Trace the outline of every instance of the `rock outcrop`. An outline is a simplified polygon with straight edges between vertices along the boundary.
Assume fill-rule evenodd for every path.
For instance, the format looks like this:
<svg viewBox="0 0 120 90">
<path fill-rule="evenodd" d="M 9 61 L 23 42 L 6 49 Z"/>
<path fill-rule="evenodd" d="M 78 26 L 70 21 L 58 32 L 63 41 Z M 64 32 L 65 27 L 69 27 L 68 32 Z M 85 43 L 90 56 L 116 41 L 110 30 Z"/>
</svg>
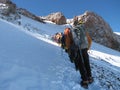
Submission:
<svg viewBox="0 0 120 90">
<path fill-rule="evenodd" d="M 16 4 L 13 3 L 9 0 L 0 0 L 0 3 L 2 3 L 1 6 L 0 11 L 2 11 L 1 14 L 8 16 L 12 13 L 13 15 L 16 11 Z"/>
<path fill-rule="evenodd" d="M 66 23 L 66 19 L 64 15 L 60 12 L 56 12 L 58 13 L 53 13 L 43 18 L 45 18 L 45 19 L 53 22 L 59 25 L 67 24 Z"/>
<path fill-rule="evenodd" d="M 4 3 L 4 4 L 8 2 L 12 2 L 9 0 L 0 0 L 0 3 Z"/>
<path fill-rule="evenodd" d="M 17 8 L 16 4 L 15 4 L 10 0 L 0 0 L 1 5 L 0 3 L 1 7 L 0 10 L 1 15 L 2 14 L 8 18 L 10 17 L 11 19 L 10 14 L 14 14 L 13 17 L 14 15 L 16 19 L 16 16 L 19 16 L 20 18 L 20 14 L 24 15 L 25 16 L 33 19 L 40 22 L 44 23 L 42 19 L 42 18 L 39 17 L 33 14 L 25 9 L 21 8 Z"/>
<path fill-rule="evenodd" d="M 21 8 L 18 8 L 17 11 L 18 13 L 30 18 L 31 18 L 37 21 L 44 23 L 42 18 L 39 17 L 33 14 L 25 9 Z"/>
</svg>

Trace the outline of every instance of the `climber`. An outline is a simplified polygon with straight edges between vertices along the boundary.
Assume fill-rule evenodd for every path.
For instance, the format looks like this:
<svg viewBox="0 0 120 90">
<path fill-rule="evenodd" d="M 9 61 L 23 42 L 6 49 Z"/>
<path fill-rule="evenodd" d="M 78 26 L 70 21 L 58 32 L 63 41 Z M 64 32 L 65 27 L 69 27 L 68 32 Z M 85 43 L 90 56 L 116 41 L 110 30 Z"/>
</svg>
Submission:
<svg viewBox="0 0 120 90">
<path fill-rule="evenodd" d="M 88 39 L 86 35 L 89 34 L 83 29 L 85 29 L 82 24 L 76 24 L 72 29 L 71 31 L 70 28 L 66 28 L 64 31 L 64 48 L 67 52 L 70 58 L 71 62 L 74 62 L 75 64 L 76 70 L 80 70 L 78 71 L 80 72 L 82 81 L 80 82 L 81 86 L 85 87 L 83 88 L 88 88 L 88 84 L 89 84 L 93 82 L 93 79 L 90 66 L 89 60 L 89 56 L 87 52 L 88 49 L 90 48 L 91 44 L 92 41 L 90 37 Z"/>
</svg>

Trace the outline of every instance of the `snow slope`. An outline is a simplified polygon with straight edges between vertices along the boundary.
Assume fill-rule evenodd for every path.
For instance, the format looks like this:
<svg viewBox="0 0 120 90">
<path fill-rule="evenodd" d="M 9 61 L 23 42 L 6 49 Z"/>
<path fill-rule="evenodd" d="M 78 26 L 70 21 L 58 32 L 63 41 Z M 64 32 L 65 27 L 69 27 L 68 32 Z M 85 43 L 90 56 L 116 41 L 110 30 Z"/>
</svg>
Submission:
<svg viewBox="0 0 120 90">
<path fill-rule="evenodd" d="M 57 44 L 53 42 L 49 39 L 51 35 L 52 35 L 57 32 L 62 32 L 64 28 L 69 25 L 61 26 L 59 26 L 51 23 L 43 24 L 22 16 L 21 22 L 22 22 L 21 26 L 16 25 L 0 19 L 0 29 L 1 27 L 0 34 L 0 90 L 85 90 L 79 85 L 81 78 L 80 80 L 80 75 L 78 71 L 76 73 L 74 66 L 74 64 L 70 63 L 69 59 L 67 55 L 61 48 L 57 46 Z M 93 42 L 91 50 L 89 52 L 92 71 L 95 81 L 94 83 L 89 86 L 89 90 L 119 90 L 120 86 L 120 53 Z"/>
</svg>

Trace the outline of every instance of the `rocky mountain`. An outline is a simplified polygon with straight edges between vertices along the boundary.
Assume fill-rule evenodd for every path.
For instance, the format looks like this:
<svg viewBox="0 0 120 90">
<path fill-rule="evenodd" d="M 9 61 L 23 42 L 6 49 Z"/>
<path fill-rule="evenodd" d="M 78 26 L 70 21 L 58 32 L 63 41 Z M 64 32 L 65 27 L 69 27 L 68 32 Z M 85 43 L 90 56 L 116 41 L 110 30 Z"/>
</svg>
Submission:
<svg viewBox="0 0 120 90">
<path fill-rule="evenodd" d="M 39 17 L 33 14 L 25 9 L 21 8 L 18 8 L 17 11 L 18 13 L 28 17 L 40 22 L 44 23 L 42 18 Z"/>
<path fill-rule="evenodd" d="M 17 4 L 14 4 L 12 1 L 8 0 L 0 0 L 0 8 L 1 6 L 0 10 L 0 14 L 4 15 L 0 17 L 4 19 L 8 18 L 6 19 L 9 21 L 11 21 L 12 19 L 12 21 L 20 18 L 20 15 L 24 15 L 25 16 L 33 19 L 43 23 L 43 20 L 39 17 L 26 10 L 27 9 L 19 8 L 15 5 Z"/>
<path fill-rule="evenodd" d="M 9 0 L 0 0 L 1 5 L 0 3 L 0 5 L 1 9 L 0 7 L 1 14 L 6 15 L 4 16 L 9 16 L 11 12 L 13 15 L 16 11 L 16 4 L 13 3 Z"/>
<path fill-rule="evenodd" d="M 16 24 L 20 24 L 19 18 L 20 20 L 20 15 L 17 13 L 16 8 L 17 8 L 16 4 L 13 3 L 9 0 L 0 0 L 0 18 L 1 18 L 8 21 Z"/>
<path fill-rule="evenodd" d="M 59 25 L 67 24 L 66 23 L 66 19 L 64 15 L 60 12 L 55 12 L 57 13 L 52 13 L 47 16 L 44 17 L 45 20 L 48 20 L 53 22 Z"/>
</svg>

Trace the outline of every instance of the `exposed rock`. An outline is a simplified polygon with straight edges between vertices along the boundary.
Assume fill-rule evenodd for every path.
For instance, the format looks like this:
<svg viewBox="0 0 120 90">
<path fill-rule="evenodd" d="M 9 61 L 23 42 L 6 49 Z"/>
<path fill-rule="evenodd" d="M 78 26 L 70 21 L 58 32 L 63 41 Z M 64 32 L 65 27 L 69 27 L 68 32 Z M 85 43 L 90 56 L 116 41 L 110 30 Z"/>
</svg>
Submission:
<svg viewBox="0 0 120 90">
<path fill-rule="evenodd" d="M 25 9 L 21 8 L 18 8 L 17 11 L 18 13 L 30 18 L 31 18 L 40 22 L 44 23 L 42 19 L 39 17 L 31 13 Z"/>
<path fill-rule="evenodd" d="M 4 4 L 8 2 L 10 2 L 10 0 L 0 0 L 0 3 L 4 3 Z"/>
<path fill-rule="evenodd" d="M 88 11 L 83 14 L 84 15 L 77 16 L 79 20 L 81 20 L 84 24 L 85 22 L 85 26 L 90 34 L 93 40 L 94 41 L 101 44 L 111 48 L 114 49 L 119 50 L 120 52 L 120 42 L 119 44 L 118 40 L 112 30 L 109 24 L 104 21 L 104 19 L 95 13 L 93 12 L 88 12 Z"/>
<path fill-rule="evenodd" d="M 9 13 L 15 13 L 16 11 L 16 4 L 12 3 L 10 0 L 0 0 L 0 3 L 2 3 L 1 6 L 3 3 L 3 7 L 2 5 L 0 9 L 2 10 L 2 13 L 1 14 L 8 16 L 11 14 Z"/>
<path fill-rule="evenodd" d="M 55 23 L 59 25 L 67 24 L 66 23 L 66 19 L 64 15 L 60 12 L 56 12 L 58 13 L 53 13 L 45 17 L 45 19 L 46 19 Z"/>
<path fill-rule="evenodd" d="M 16 4 L 15 4 L 11 2 L 6 3 L 8 4 L 8 13 L 15 13 L 16 11 Z"/>
<path fill-rule="evenodd" d="M 18 16 L 18 13 L 33 19 L 43 23 L 43 20 L 39 17 L 31 13 L 25 9 L 19 8 L 17 8 L 16 3 L 15 5 L 12 1 L 8 0 L 0 0 L 0 4 L 1 2 L 2 4 L 1 3 L 2 7 L 0 10 L 0 13 L 4 15 L 4 16 L 8 16 L 8 18 L 10 14 L 13 14 Z"/>
</svg>

